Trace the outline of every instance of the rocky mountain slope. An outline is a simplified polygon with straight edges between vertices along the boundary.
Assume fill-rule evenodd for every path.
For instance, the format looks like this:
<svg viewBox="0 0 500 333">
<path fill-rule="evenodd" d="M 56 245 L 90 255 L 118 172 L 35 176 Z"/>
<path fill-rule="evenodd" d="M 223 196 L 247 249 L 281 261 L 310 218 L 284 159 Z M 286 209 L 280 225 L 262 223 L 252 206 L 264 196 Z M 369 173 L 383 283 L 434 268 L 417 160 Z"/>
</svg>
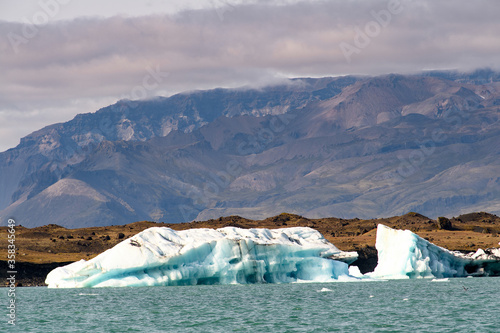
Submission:
<svg viewBox="0 0 500 333">
<path fill-rule="evenodd" d="M 147 220 L 175 223 L 235 214 L 257 219 L 287 211 L 313 218 L 336 216 L 345 218 L 400 215 L 410 211 L 418 211 L 431 217 L 477 211 L 500 213 L 500 85 L 498 74 L 490 71 L 481 71 L 471 74 L 438 72 L 407 76 L 397 75 L 291 80 L 290 84 L 259 89 L 217 90 L 188 93 L 146 101 L 123 101 L 92 114 L 79 115 L 70 122 L 49 126 L 24 138 L 18 147 L 0 154 L 0 219 L 12 216 L 25 226 L 33 227 L 53 223 L 68 227 L 101 226 Z"/>
</svg>

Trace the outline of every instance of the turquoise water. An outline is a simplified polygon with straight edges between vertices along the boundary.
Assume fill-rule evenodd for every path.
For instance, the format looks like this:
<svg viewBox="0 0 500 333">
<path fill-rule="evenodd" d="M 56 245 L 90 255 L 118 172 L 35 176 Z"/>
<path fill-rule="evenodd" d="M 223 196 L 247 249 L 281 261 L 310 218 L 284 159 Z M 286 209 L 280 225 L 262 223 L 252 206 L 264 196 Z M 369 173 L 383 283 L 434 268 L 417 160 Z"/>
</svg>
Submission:
<svg viewBox="0 0 500 333">
<path fill-rule="evenodd" d="M 0 331 L 35 332 L 411 332 L 500 332 L 500 278 L 469 278 L 435 282 L 428 279 L 418 280 L 312 284 L 250 285 L 226 285 L 204 286 L 83 289 L 17 288 L 17 326 L 9 327 L 5 318 Z M 3 287 L 2 296 L 6 305 L 7 290 Z"/>
</svg>

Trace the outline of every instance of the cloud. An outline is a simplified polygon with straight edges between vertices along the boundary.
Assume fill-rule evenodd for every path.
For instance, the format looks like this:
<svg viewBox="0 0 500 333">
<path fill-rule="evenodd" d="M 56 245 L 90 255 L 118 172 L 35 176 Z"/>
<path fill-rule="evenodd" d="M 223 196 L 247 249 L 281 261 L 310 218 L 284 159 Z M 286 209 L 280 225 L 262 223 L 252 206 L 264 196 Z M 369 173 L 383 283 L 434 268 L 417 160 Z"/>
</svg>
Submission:
<svg viewBox="0 0 500 333">
<path fill-rule="evenodd" d="M 52 21 L 38 27 L 37 33 L 28 39 L 22 31 L 30 27 L 18 22 L 0 21 L 0 69 L 2 73 L 0 99 L 0 151 L 16 144 L 21 136 L 56 119 L 66 120 L 77 112 L 90 112 L 97 102 L 107 103 L 130 95 L 136 87 L 141 86 L 149 70 L 156 68 L 169 75 L 151 89 L 146 90 L 148 95 L 169 94 L 186 90 L 201 89 L 221 86 L 262 85 L 284 76 L 321 76 L 347 74 L 378 74 L 392 72 L 406 73 L 430 69 L 451 68 L 465 70 L 487 66 L 497 68 L 500 51 L 500 24 L 497 19 L 500 3 L 495 1 L 457 1 L 449 2 L 396 0 L 382 1 L 317 1 L 311 2 L 289 1 L 255 1 L 249 3 L 216 0 L 211 7 L 166 15 L 91 17 Z M 13 133 L 11 119 L 32 119 L 24 115 L 37 111 L 41 116 L 25 122 L 24 129 Z M 19 36 L 23 42 L 13 48 L 12 36 Z M 349 55 L 340 45 L 348 46 Z"/>
</svg>

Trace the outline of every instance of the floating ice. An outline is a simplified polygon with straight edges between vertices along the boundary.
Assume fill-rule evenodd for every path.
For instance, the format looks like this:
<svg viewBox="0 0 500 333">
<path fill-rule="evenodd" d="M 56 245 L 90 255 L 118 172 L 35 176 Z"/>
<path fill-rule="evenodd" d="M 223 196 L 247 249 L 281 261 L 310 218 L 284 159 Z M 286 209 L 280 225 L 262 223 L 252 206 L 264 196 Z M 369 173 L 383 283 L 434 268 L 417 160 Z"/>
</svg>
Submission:
<svg viewBox="0 0 500 333">
<path fill-rule="evenodd" d="M 432 279 L 431 282 L 449 282 L 449 278 L 444 278 L 438 279 L 434 278 L 436 279 Z"/>
<path fill-rule="evenodd" d="M 282 283 L 303 281 L 320 282 L 334 281 L 340 277 L 349 275 L 348 264 L 357 258 L 357 252 L 342 252 L 329 242 L 318 232 L 310 228 L 297 227 L 271 230 L 265 229 L 243 229 L 232 227 L 217 229 L 194 229 L 182 231 L 155 227 L 146 230 L 120 243 L 89 261 L 82 260 L 63 267 L 57 268 L 49 273 L 46 279 L 47 286 L 65 288 L 170 285 L 257 283 Z"/>
<path fill-rule="evenodd" d="M 444 248 L 434 245 L 408 230 L 395 230 L 383 225 L 379 224 L 377 231 L 376 246 L 378 253 L 378 264 L 373 273 L 365 274 L 373 278 L 401 279 L 408 278 L 433 278 L 464 277 L 470 275 L 500 275 L 500 249 L 480 250 L 474 253 L 465 254 L 455 251 L 450 251 Z"/>
</svg>

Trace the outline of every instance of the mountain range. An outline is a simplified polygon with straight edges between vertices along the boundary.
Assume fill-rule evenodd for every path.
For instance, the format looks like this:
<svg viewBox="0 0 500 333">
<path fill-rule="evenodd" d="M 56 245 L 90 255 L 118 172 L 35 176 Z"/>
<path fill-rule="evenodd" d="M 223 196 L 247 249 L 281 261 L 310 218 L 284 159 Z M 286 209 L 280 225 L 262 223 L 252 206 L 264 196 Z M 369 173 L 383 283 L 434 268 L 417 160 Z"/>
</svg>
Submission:
<svg viewBox="0 0 500 333">
<path fill-rule="evenodd" d="M 293 79 L 283 84 L 254 89 L 250 88 L 197 91 L 139 101 L 123 100 L 92 113 L 78 115 L 71 121 L 46 127 L 23 138 L 18 146 L 0 154 L 0 218 L 3 224 L 10 216 L 27 228 L 51 223 L 71 228 L 123 224 L 143 220 L 173 223 L 238 215 L 254 219 L 261 219 L 287 211 L 311 218 L 333 216 L 347 218 L 389 217 L 415 211 L 431 217 L 456 215 L 473 211 L 485 211 L 499 215 L 500 209 L 500 74 L 490 70 L 479 70 L 472 73 L 445 71 L 411 75 L 353 76 Z"/>
</svg>

